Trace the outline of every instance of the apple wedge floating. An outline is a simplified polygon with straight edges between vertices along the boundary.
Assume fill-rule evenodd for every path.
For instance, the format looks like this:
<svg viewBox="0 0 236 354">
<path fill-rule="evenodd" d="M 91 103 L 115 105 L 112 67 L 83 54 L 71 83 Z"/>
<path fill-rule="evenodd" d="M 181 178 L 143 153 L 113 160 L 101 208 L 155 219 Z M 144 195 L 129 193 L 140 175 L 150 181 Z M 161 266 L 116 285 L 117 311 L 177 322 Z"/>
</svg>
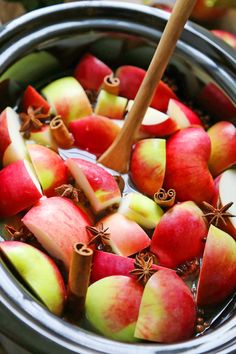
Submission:
<svg viewBox="0 0 236 354">
<path fill-rule="evenodd" d="M 81 208 L 68 199 L 60 197 L 43 198 L 25 214 L 22 220 L 25 225 L 34 235 L 47 252 L 53 257 L 62 261 L 68 271 L 70 263 L 74 244 L 78 242 L 88 243 L 89 239 L 86 229 L 86 227 L 91 225 L 89 218 Z"/>
<path fill-rule="evenodd" d="M 0 217 L 6 217 L 14 215 L 32 206 L 42 197 L 41 188 L 37 178 L 34 172 L 31 164 L 26 160 L 19 160 L 7 166 L 0 171 Z"/>
<path fill-rule="evenodd" d="M 0 162 L 5 166 L 9 164 L 18 160 L 23 160 L 28 158 L 28 155 L 24 140 L 20 132 L 20 128 L 21 124 L 20 119 L 17 113 L 11 108 L 7 107 L 0 115 L 0 137 L 1 135 L 0 144 Z"/>
<path fill-rule="evenodd" d="M 202 266 L 199 279 L 197 291 L 197 302 L 198 306 L 202 306 L 215 305 L 220 303 L 236 290 L 236 241 L 228 234 L 214 226 L 211 224 L 208 234 L 204 252 Z"/>
<path fill-rule="evenodd" d="M 92 114 L 92 108 L 89 101 L 87 96 L 84 90 L 80 84 L 75 78 L 71 77 L 63 77 L 52 82 L 42 89 L 42 92 L 46 98 L 50 105 L 53 113 L 61 116 L 65 123 L 68 124 L 72 121 Z"/>
<path fill-rule="evenodd" d="M 193 125 L 196 125 L 203 126 L 203 125 L 200 119 L 196 113 L 194 112 L 187 106 L 181 102 L 175 99 L 171 98 L 169 101 L 167 111 L 167 115 L 169 115 L 175 122 L 178 129 L 183 129 Z"/>
<path fill-rule="evenodd" d="M 94 212 L 98 213 L 110 206 L 119 203 L 121 198 L 121 193 L 118 185 L 114 177 L 103 168 L 98 165 L 85 160 L 80 159 L 76 158 L 70 158 L 66 160 L 66 164 L 73 177 L 74 177 L 78 186 L 82 189 L 89 201 Z"/>
<path fill-rule="evenodd" d="M 0 252 L 2 252 L 8 261 L 13 266 L 15 270 L 22 278 L 29 288 L 38 299 L 42 301 L 47 308 L 56 315 L 60 316 L 62 313 L 66 296 L 66 291 L 63 279 L 55 263 L 44 253 L 32 246 L 22 242 L 14 241 L 8 241 L 0 243 Z"/>
<path fill-rule="evenodd" d="M 35 88 L 30 85 L 26 88 L 22 100 L 22 107 L 24 112 L 26 112 L 30 105 L 31 106 L 34 108 L 42 108 L 43 113 L 47 114 L 50 110 L 50 106 L 47 101 L 43 98 L 43 96 L 39 94 Z"/>
<path fill-rule="evenodd" d="M 95 108 L 95 114 L 104 116 L 108 117 L 112 119 L 120 119 L 124 118 L 128 101 L 126 98 L 119 96 L 114 95 L 104 90 L 101 90 L 97 98 L 97 102 Z"/>
<path fill-rule="evenodd" d="M 30 135 L 30 140 L 31 140 L 37 144 L 43 145 L 56 151 L 58 150 L 58 146 L 55 140 L 52 135 L 51 130 L 49 125 L 44 125 L 39 129 L 35 130 L 31 130 Z"/>
</svg>

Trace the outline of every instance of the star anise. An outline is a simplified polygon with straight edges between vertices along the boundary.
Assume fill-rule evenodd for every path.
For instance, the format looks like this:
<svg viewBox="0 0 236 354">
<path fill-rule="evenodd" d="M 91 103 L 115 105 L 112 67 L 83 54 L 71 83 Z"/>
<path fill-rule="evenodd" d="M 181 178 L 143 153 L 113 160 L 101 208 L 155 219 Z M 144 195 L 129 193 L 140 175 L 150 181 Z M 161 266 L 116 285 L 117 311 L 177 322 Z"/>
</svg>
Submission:
<svg viewBox="0 0 236 354">
<path fill-rule="evenodd" d="M 196 335 L 202 334 L 209 326 L 209 322 L 206 321 L 204 317 L 205 317 L 204 310 L 202 308 L 198 308 L 197 311 L 197 316 L 195 330 Z"/>
<path fill-rule="evenodd" d="M 76 202 L 83 202 L 85 198 L 85 196 L 83 192 L 79 189 L 70 184 L 64 184 L 56 188 L 55 189 L 56 194 L 62 197 L 65 197 L 70 199 Z"/>
<path fill-rule="evenodd" d="M 199 275 L 200 267 L 199 259 L 195 258 L 193 260 L 187 261 L 176 268 L 176 271 L 177 275 L 178 275 L 185 280 L 193 280 Z"/>
<path fill-rule="evenodd" d="M 96 227 L 94 227 L 86 226 L 86 228 L 91 235 L 92 237 L 88 244 L 88 245 L 95 244 L 98 250 L 108 251 L 111 250 L 110 244 L 110 232 L 108 232 L 109 228 L 108 227 L 104 229 L 104 227 L 102 223 Z"/>
<path fill-rule="evenodd" d="M 219 205 L 219 201 L 216 208 L 210 204 L 204 201 L 203 204 L 207 211 L 208 212 L 204 214 L 204 217 L 211 217 L 209 224 L 213 224 L 216 226 L 218 225 L 219 221 L 222 221 L 226 226 L 226 220 L 224 219 L 231 217 L 235 217 L 236 215 L 234 215 L 227 211 L 233 204 L 233 202 L 231 202 L 221 207 Z"/>
<path fill-rule="evenodd" d="M 32 129 L 38 129 L 42 127 L 43 125 L 42 120 L 48 119 L 50 117 L 50 113 L 42 113 L 42 107 L 36 108 L 35 110 L 32 106 L 28 106 L 27 113 L 20 113 L 20 117 L 22 121 L 21 127 L 20 128 L 20 132 L 21 132 L 25 133 L 23 134 L 26 139 L 30 139 L 30 133 Z"/>
<path fill-rule="evenodd" d="M 10 236 L 12 241 L 16 241 L 27 242 L 30 238 L 34 237 L 33 235 L 26 227 L 22 226 L 18 230 L 14 227 L 10 225 L 5 225 L 5 229 L 6 229 Z"/>
<path fill-rule="evenodd" d="M 131 274 L 137 277 L 138 281 L 145 285 L 150 278 L 150 277 L 158 270 L 153 268 L 153 257 L 148 253 L 138 253 L 140 254 L 136 255 L 134 265 L 135 269 L 131 270 L 130 273 Z"/>
</svg>

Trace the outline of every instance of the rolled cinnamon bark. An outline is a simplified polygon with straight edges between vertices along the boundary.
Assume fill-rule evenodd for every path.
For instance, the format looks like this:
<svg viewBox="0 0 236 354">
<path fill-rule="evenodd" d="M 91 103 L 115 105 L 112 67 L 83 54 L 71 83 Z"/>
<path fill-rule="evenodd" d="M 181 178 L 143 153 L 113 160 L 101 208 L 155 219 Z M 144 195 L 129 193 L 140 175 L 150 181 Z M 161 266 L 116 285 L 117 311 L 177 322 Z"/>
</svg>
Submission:
<svg viewBox="0 0 236 354">
<path fill-rule="evenodd" d="M 110 94 L 117 95 L 119 94 L 120 82 L 119 78 L 113 77 L 113 74 L 111 74 L 106 76 L 105 75 L 103 83 L 101 87 L 101 89 L 102 89 L 110 93 Z"/>
<path fill-rule="evenodd" d="M 74 140 L 72 134 L 71 134 L 60 116 L 56 116 L 56 117 L 52 119 L 50 123 L 50 127 L 52 135 L 56 142 L 59 147 L 62 148 L 66 149 L 71 147 L 74 143 Z"/>
</svg>

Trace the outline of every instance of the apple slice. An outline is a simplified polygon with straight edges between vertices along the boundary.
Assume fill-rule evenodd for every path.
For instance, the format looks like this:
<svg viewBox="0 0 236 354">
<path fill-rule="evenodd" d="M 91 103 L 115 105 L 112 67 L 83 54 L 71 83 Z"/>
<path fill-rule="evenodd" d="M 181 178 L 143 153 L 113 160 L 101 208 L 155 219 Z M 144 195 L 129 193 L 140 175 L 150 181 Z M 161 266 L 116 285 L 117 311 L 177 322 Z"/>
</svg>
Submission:
<svg viewBox="0 0 236 354">
<path fill-rule="evenodd" d="M 89 53 L 86 53 L 80 60 L 75 69 L 75 73 L 74 74 L 77 80 L 78 80 L 85 90 L 94 90 L 98 91 L 101 86 L 103 82 L 104 77 L 111 74 L 112 70 L 103 62 L 93 55 Z"/>
<path fill-rule="evenodd" d="M 203 257 L 203 261 L 198 284 L 197 293 L 197 304 L 200 306 L 216 305 L 224 300 L 236 290 L 236 242 L 230 235 L 212 225 L 211 224 L 208 234 Z"/>
<path fill-rule="evenodd" d="M 140 304 L 143 291 L 143 287 L 135 280 L 129 277 L 123 276 L 111 276 L 102 279 L 89 286 L 86 298 L 85 311 L 85 315 L 90 324 L 99 332 L 109 338 L 127 342 L 134 342 L 138 340 L 134 338 L 134 332 Z"/>
<path fill-rule="evenodd" d="M 91 115 L 82 119 L 76 120 L 70 123 L 69 128 L 74 137 L 75 141 L 75 145 L 82 149 L 86 150 L 92 153 L 97 155 L 101 155 L 112 143 L 120 131 L 120 127 L 116 124 L 109 118 L 97 115 Z"/>
<path fill-rule="evenodd" d="M 236 49 L 236 35 L 231 32 L 217 29 L 213 30 L 210 31 L 216 36 L 224 41 L 231 46 Z"/>
<path fill-rule="evenodd" d="M 181 102 L 175 99 L 171 98 L 168 105 L 167 111 L 167 115 L 169 115 L 176 123 L 176 124 L 180 130 L 181 129 L 188 127 L 192 125 L 198 125 L 203 126 L 203 125 L 200 119 L 196 113 L 194 112 L 187 106 Z"/>
<path fill-rule="evenodd" d="M 104 116 L 108 117 L 112 119 L 120 119 L 124 118 L 125 114 L 126 108 L 128 101 L 126 98 L 120 96 L 114 95 L 104 90 L 101 90 L 97 98 L 97 102 L 95 108 L 95 114 Z"/>
<path fill-rule="evenodd" d="M 50 109 L 50 105 L 48 103 L 43 97 L 43 96 L 39 94 L 35 88 L 30 85 L 29 85 L 24 92 L 22 100 L 22 107 L 25 113 L 26 112 L 27 112 L 28 107 L 31 106 L 34 108 L 42 108 L 42 112 L 46 114 L 47 113 L 48 113 Z"/>
<path fill-rule="evenodd" d="M 114 177 L 104 169 L 98 165 L 81 159 L 74 158 L 66 159 L 66 164 L 70 171 L 72 175 L 75 179 L 78 186 L 82 189 L 89 201 L 93 210 L 98 213 L 112 205 L 119 203 L 121 196 L 120 190 L 118 185 Z"/>
<path fill-rule="evenodd" d="M 113 252 L 121 256 L 129 256 L 134 254 L 148 247 L 151 243 L 150 239 L 144 230 L 135 222 L 118 213 L 115 213 L 102 218 L 97 224 L 96 226 L 99 230 L 102 225 L 104 229 L 108 228 L 107 232 L 109 233 L 109 244 L 111 247 Z"/>
<path fill-rule="evenodd" d="M 82 209 L 71 201 L 65 198 L 57 197 L 53 197 L 49 198 L 45 198 L 41 200 L 33 207 L 27 213 L 22 220 L 25 225 L 35 236 L 39 242 L 50 255 L 62 261 L 68 271 L 72 254 L 73 245 L 78 242 L 83 242 L 87 245 L 89 238 L 86 230 L 86 226 L 90 226 L 91 223 L 88 217 Z"/>
<path fill-rule="evenodd" d="M 92 108 L 89 101 L 87 96 L 83 88 L 75 78 L 71 77 L 63 77 L 52 82 L 42 89 L 42 92 L 46 98 L 50 105 L 53 113 L 57 115 L 60 115 L 66 124 L 72 121 L 92 114 Z"/>
<path fill-rule="evenodd" d="M 150 139 L 144 139 L 137 142 L 134 146 L 130 162 L 130 177 L 133 182 L 139 191 L 151 197 L 161 188 L 164 180 L 165 171 L 166 163 L 166 141 L 163 139 L 157 139 L 154 138 Z"/>
<path fill-rule="evenodd" d="M 167 269 L 163 269 L 156 272 L 148 281 L 144 289 L 134 335 L 138 338 L 151 341 L 166 343 L 171 343 L 188 339 L 193 335 L 196 321 L 196 308 L 194 300 L 190 290 L 185 284 L 180 277 L 178 277 L 174 271 Z"/>
<path fill-rule="evenodd" d="M 66 166 L 64 162 L 58 154 L 48 148 L 41 145 L 35 144 L 27 144 L 28 151 L 38 178 L 43 190 L 44 194 L 49 197 L 55 195 L 55 188 L 60 186 L 63 184 L 67 183 L 68 177 L 68 171 Z"/>
<path fill-rule="evenodd" d="M 28 158 L 27 150 L 25 146 L 24 140 L 20 132 L 19 133 L 21 123 L 18 115 L 12 108 L 8 107 L 0 114 L 0 137 L 1 135 L 0 144 L 0 162 L 2 161 L 3 165 L 5 166 L 9 164 L 18 160 L 23 160 Z"/>
<path fill-rule="evenodd" d="M 26 160 L 19 160 L 7 166 L 0 171 L 0 217 L 6 217 L 14 215 L 21 211 L 22 211 L 36 203 L 42 196 L 40 185 L 33 171 L 31 164 Z"/>
<path fill-rule="evenodd" d="M 37 144 L 43 145 L 56 151 L 58 150 L 58 146 L 52 135 L 51 130 L 49 125 L 44 125 L 39 129 L 35 130 L 31 130 L 30 135 L 30 140 Z"/>
<path fill-rule="evenodd" d="M 12 241 L 8 241 L 0 243 L 0 249 L 6 258 L 14 268 L 14 269 L 22 278 L 29 287 L 32 292 L 44 303 L 48 309 L 56 315 L 60 316 L 63 311 L 66 295 L 66 291 L 63 279 L 56 265 L 46 254 L 31 246 L 22 242 Z"/>
<path fill-rule="evenodd" d="M 133 193 L 129 193 L 122 198 L 120 204 L 118 211 L 119 213 L 136 222 L 141 226 L 148 229 L 152 229 L 156 227 L 160 220 L 163 213 L 162 209 L 151 199 L 139 193 L 131 192 Z"/>
</svg>

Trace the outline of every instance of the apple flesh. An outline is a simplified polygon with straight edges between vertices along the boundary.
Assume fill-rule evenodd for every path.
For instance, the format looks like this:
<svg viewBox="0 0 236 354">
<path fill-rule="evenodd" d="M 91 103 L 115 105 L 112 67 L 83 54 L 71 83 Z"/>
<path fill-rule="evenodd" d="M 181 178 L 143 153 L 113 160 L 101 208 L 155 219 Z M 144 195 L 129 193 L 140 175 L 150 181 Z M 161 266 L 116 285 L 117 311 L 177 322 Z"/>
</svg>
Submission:
<svg viewBox="0 0 236 354">
<path fill-rule="evenodd" d="M 48 148 L 41 145 L 35 144 L 27 144 L 28 149 L 31 160 L 44 193 L 48 197 L 56 195 L 55 188 L 67 183 L 68 177 L 68 173 L 67 168 L 64 162 L 58 154 Z"/>
<path fill-rule="evenodd" d="M 42 92 L 46 98 L 50 105 L 53 113 L 61 116 L 65 123 L 68 124 L 72 121 L 92 114 L 92 108 L 89 101 L 87 96 L 84 90 L 80 84 L 75 78 L 71 77 L 63 77 L 52 82 L 42 89 Z"/>
<path fill-rule="evenodd" d="M 30 163 L 26 160 L 19 160 L 7 166 L 0 171 L 0 218 L 5 217 L 12 216 L 30 207 L 36 203 L 42 196 L 40 185 L 35 175 L 32 167 Z"/>
<path fill-rule="evenodd" d="M 24 140 L 20 132 L 19 132 L 21 124 L 20 119 L 17 113 L 11 108 L 7 107 L 0 115 L 0 137 L 1 135 L 0 144 L 0 162 L 5 166 L 9 164 L 18 160 L 23 160 L 28 158 L 27 150 L 25 145 Z"/>
<path fill-rule="evenodd" d="M 202 306 L 215 305 L 225 300 L 229 295 L 233 293 L 236 288 L 236 242 L 230 235 L 212 225 L 211 224 L 208 234 L 204 252 L 202 266 L 199 279 L 197 291 L 197 305 Z"/>
<path fill-rule="evenodd" d="M 114 177 L 108 172 L 103 168 L 98 165 L 88 161 L 76 158 L 70 158 L 66 160 L 66 164 L 70 172 L 75 179 L 77 184 L 83 191 L 85 195 L 88 199 L 90 203 L 93 210 L 98 213 L 112 205 L 119 203 L 121 196 L 120 190 L 118 185 Z"/>
<path fill-rule="evenodd" d="M 193 335 L 196 321 L 196 308 L 194 299 L 189 289 L 182 280 L 174 271 L 167 269 L 163 269 L 156 272 L 148 281 L 144 289 L 139 312 L 138 318 L 135 329 L 135 337 L 146 340 L 165 343 L 171 343 L 189 339 Z"/>
<path fill-rule="evenodd" d="M 188 127 L 192 125 L 198 125 L 203 126 L 203 125 L 200 119 L 196 113 L 194 112 L 187 106 L 181 102 L 175 99 L 171 98 L 168 105 L 167 114 L 168 115 L 175 121 L 178 128 L 181 129 Z"/>
<path fill-rule="evenodd" d="M 191 201 L 180 203 L 175 205 L 164 214 L 156 227 L 152 238 L 150 251 L 157 255 L 158 262 L 162 265 L 170 268 L 174 268 L 183 263 L 191 260 L 196 257 L 199 258 L 202 256 L 204 247 L 204 239 L 207 234 L 207 226 L 200 208 L 196 204 Z"/>
<path fill-rule="evenodd" d="M 30 135 L 30 140 L 37 144 L 43 145 L 56 151 L 58 150 L 58 146 L 52 135 L 51 130 L 49 125 L 44 125 L 39 129 L 35 130 L 31 130 Z"/>
<path fill-rule="evenodd" d="M 50 106 L 47 101 L 43 98 L 43 96 L 39 94 L 35 88 L 30 85 L 26 88 L 26 89 L 23 95 L 22 102 L 22 107 L 24 112 L 26 112 L 30 105 L 31 106 L 36 109 L 37 108 L 42 108 L 42 112 L 46 114 L 47 113 L 50 111 Z"/>
<path fill-rule="evenodd" d="M 112 143 L 120 131 L 120 127 L 116 124 L 109 118 L 98 115 L 91 115 L 82 119 L 76 120 L 70 123 L 69 128 L 75 140 L 74 145 L 82 149 L 86 150 L 98 156 L 102 154 Z"/>
<path fill-rule="evenodd" d="M 28 285 L 30 289 L 51 312 L 58 316 L 62 315 L 66 295 L 66 291 L 63 279 L 55 263 L 44 253 L 32 246 L 22 242 L 12 241 L 6 241 L 1 243 L 0 244 L 0 250 L 24 281 Z"/>
<path fill-rule="evenodd" d="M 134 332 L 136 323 L 138 316 L 139 308 L 143 291 L 143 287 L 135 280 L 129 277 L 123 276 L 111 276 L 102 279 L 90 285 L 87 292 L 85 308 L 85 315 L 90 324 L 100 333 L 109 338 L 120 341 L 131 342 L 135 342 L 138 340 L 134 338 Z"/>
<path fill-rule="evenodd" d="M 99 59 L 93 55 L 89 53 L 86 53 L 80 60 L 75 69 L 75 73 L 74 74 L 76 79 L 78 80 L 85 90 L 93 90 L 98 91 L 102 84 L 105 76 L 112 74 L 112 70 L 103 62 Z"/>
<path fill-rule="evenodd" d="M 121 200 L 120 205 L 118 211 L 119 213 L 136 222 L 141 226 L 148 229 L 152 229 L 156 227 L 160 220 L 163 214 L 163 210 L 151 199 L 145 196 L 140 193 L 131 192 L 124 196 Z"/>
<path fill-rule="evenodd" d="M 109 238 L 110 238 L 109 243 L 111 247 L 113 252 L 121 256 L 129 256 L 134 254 L 150 246 L 150 239 L 144 230 L 135 222 L 118 213 L 114 213 L 103 218 L 95 225 L 99 229 L 102 225 L 104 229 L 108 228 Z"/>
<path fill-rule="evenodd" d="M 22 220 L 25 225 L 34 235 L 47 252 L 53 257 L 62 261 L 68 271 L 72 255 L 73 245 L 79 242 L 88 243 L 89 239 L 86 229 L 86 227 L 91 225 L 89 218 L 81 208 L 68 199 L 60 197 L 53 197 L 49 198 L 45 198 L 40 201 L 26 213 Z"/>
<path fill-rule="evenodd" d="M 207 132 L 210 138 L 211 142 L 211 153 L 210 158 L 208 164 L 211 172 L 213 176 L 216 176 L 228 168 L 236 164 L 236 130 L 235 126 L 231 123 L 226 121 L 220 121 L 209 128 Z"/>
<path fill-rule="evenodd" d="M 133 182 L 139 191 L 151 197 L 162 187 L 164 179 L 166 162 L 166 141 L 163 139 L 157 139 L 154 138 L 150 139 L 145 139 L 138 141 L 135 145 L 131 156 L 130 165 L 130 177 Z"/>
<path fill-rule="evenodd" d="M 200 205 L 204 201 L 211 201 L 214 193 L 214 182 L 211 174 L 208 168 L 207 162 L 210 156 L 211 148 L 211 143 L 208 135 L 201 127 L 188 127 L 190 128 L 183 129 L 177 132 L 167 140 L 166 153 L 167 151 L 166 160 L 166 171 L 164 183 L 164 188 L 168 190 L 171 188 L 175 189 L 176 195 L 178 201 L 184 201 L 191 200 Z"/>
<path fill-rule="evenodd" d="M 112 119 L 120 119 L 124 118 L 125 114 L 126 108 L 128 101 L 126 98 L 119 96 L 114 95 L 104 90 L 101 90 L 97 98 L 97 102 L 95 108 L 95 114 L 104 116 L 108 117 Z"/>
</svg>

